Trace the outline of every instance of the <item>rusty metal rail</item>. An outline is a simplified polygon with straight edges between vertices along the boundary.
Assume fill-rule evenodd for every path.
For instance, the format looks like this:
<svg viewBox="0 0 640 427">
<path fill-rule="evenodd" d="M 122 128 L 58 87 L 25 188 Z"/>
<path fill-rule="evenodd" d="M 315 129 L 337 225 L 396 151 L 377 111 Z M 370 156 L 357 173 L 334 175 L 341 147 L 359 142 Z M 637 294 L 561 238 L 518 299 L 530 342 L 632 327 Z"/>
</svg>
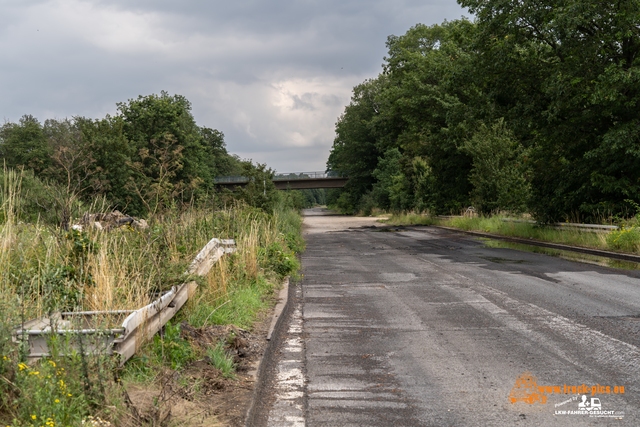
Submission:
<svg viewBox="0 0 640 427">
<path fill-rule="evenodd" d="M 33 362 L 42 357 L 50 357 L 49 339 L 52 333 L 65 338 L 70 351 L 83 351 L 87 353 L 101 352 L 107 354 L 118 354 L 120 366 L 131 358 L 145 341 L 151 339 L 178 311 L 195 292 L 197 285 L 194 280 L 172 288 L 150 304 L 137 310 L 94 311 L 54 313 L 48 317 L 43 317 L 25 322 L 14 330 L 13 338 L 14 342 L 21 342 L 28 345 L 27 361 Z M 235 251 L 235 240 L 221 240 L 213 237 L 197 255 L 184 274 L 204 276 L 224 254 Z"/>
<path fill-rule="evenodd" d="M 568 228 L 583 229 L 586 231 L 601 233 L 605 233 L 613 231 L 620 229 L 620 227 L 613 225 L 587 224 L 576 223 L 560 222 L 558 223 L 548 224 L 548 226 L 556 227 L 561 228 Z M 535 221 L 531 220 L 503 218 L 498 219 L 503 222 L 527 223 L 534 224 L 539 224 Z M 447 219 L 452 218 L 460 218 L 465 217 L 462 215 L 438 215 L 437 218 Z"/>
</svg>

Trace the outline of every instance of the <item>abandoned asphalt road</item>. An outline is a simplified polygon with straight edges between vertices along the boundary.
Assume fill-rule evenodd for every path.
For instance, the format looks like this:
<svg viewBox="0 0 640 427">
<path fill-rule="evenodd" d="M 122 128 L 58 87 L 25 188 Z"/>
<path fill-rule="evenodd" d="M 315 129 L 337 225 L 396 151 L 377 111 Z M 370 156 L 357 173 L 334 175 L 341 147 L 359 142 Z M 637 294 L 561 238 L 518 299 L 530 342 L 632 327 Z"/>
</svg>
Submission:
<svg viewBox="0 0 640 427">
<path fill-rule="evenodd" d="M 380 230 L 385 226 L 370 219 L 323 215 L 325 210 L 309 210 L 305 219 L 307 248 L 303 258 L 303 277 L 274 375 L 271 404 L 264 412 L 264 426 L 509 426 L 640 425 L 640 272 L 602 267 L 514 249 L 486 247 L 482 241 L 431 227 L 414 227 L 398 231 Z M 535 401 L 509 401 L 518 377 L 526 371 L 537 377 L 536 388 L 521 385 L 519 397 Z"/>
</svg>

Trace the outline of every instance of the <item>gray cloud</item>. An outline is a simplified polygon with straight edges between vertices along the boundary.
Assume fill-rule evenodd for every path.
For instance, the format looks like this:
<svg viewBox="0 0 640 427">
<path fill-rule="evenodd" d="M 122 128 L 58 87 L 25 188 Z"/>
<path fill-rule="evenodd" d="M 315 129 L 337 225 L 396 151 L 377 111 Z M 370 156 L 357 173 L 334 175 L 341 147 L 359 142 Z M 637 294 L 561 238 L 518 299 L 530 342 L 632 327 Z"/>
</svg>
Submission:
<svg viewBox="0 0 640 427">
<path fill-rule="evenodd" d="M 0 0 L 0 51 L 3 57 L 0 72 L 0 116 L 15 122 L 24 114 L 31 114 L 41 119 L 79 115 L 96 118 L 116 112 L 116 103 L 163 90 L 184 95 L 192 102 L 194 115 L 198 124 L 223 130 L 230 151 L 280 170 L 323 170 L 333 139 L 335 121 L 349 100 L 352 86 L 380 73 L 388 34 L 400 35 L 417 23 L 431 24 L 458 18 L 465 13 L 453 0 L 326 0 L 220 1 L 116 0 L 84 1 L 80 0 L 18 1 Z"/>
</svg>

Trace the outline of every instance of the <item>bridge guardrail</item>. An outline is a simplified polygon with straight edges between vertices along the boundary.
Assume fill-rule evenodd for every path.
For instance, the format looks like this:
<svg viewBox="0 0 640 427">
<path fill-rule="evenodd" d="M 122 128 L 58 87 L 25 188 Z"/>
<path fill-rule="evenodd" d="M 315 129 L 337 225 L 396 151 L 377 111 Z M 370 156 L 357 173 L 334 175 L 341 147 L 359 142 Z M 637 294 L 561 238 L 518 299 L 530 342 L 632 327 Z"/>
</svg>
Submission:
<svg viewBox="0 0 640 427">
<path fill-rule="evenodd" d="M 239 176 L 221 176 L 219 177 L 215 177 L 214 180 L 215 183 L 240 182 L 245 182 L 249 181 L 249 177 Z"/>
<path fill-rule="evenodd" d="M 281 173 L 275 173 L 272 180 L 283 180 L 306 179 L 331 178 L 344 178 L 349 177 L 347 173 L 335 171 L 314 171 L 310 172 L 303 172 Z M 249 177 L 239 176 L 222 176 L 213 178 L 215 183 L 231 183 L 236 182 L 240 183 L 249 181 Z"/>
<path fill-rule="evenodd" d="M 306 179 L 329 178 L 342 178 L 348 176 L 344 173 L 336 171 L 316 171 L 312 172 L 305 172 L 283 173 L 275 173 L 273 180 L 285 179 L 289 180 L 294 179 Z"/>
</svg>

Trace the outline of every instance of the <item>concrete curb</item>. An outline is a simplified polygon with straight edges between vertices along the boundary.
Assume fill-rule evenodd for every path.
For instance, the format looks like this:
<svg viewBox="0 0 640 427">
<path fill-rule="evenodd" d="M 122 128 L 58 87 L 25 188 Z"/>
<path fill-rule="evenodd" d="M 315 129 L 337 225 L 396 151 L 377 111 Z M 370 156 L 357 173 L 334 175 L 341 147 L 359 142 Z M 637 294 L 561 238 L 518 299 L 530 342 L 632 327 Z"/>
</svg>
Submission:
<svg viewBox="0 0 640 427">
<path fill-rule="evenodd" d="M 283 334 L 283 325 L 287 323 L 283 320 L 289 317 L 291 310 L 292 293 L 295 292 L 295 286 L 290 286 L 290 278 L 287 276 L 284 282 L 283 287 L 279 294 L 279 301 L 275 308 L 270 327 L 267 336 L 268 343 L 264 353 L 260 360 L 256 375 L 256 379 L 251 401 L 247 409 L 245 416 L 245 427 L 251 427 L 253 424 L 258 400 L 265 381 L 265 371 L 272 360 Z"/>
<path fill-rule="evenodd" d="M 287 305 L 288 301 L 288 291 L 290 278 L 286 277 L 283 285 L 283 289 L 281 289 L 278 297 L 279 301 L 274 309 L 274 313 L 266 339 L 270 341 L 275 328 L 282 317 L 281 315 Z"/>
<path fill-rule="evenodd" d="M 436 228 L 445 230 L 474 236 L 478 237 L 482 237 L 516 243 L 542 247 L 553 249 L 568 251 L 609 258 L 627 261 L 640 263 L 640 256 L 587 248 L 577 247 L 560 244 L 546 242 L 530 239 L 525 239 L 480 232 L 468 231 L 450 227 L 440 226 L 429 226 Z"/>
</svg>

